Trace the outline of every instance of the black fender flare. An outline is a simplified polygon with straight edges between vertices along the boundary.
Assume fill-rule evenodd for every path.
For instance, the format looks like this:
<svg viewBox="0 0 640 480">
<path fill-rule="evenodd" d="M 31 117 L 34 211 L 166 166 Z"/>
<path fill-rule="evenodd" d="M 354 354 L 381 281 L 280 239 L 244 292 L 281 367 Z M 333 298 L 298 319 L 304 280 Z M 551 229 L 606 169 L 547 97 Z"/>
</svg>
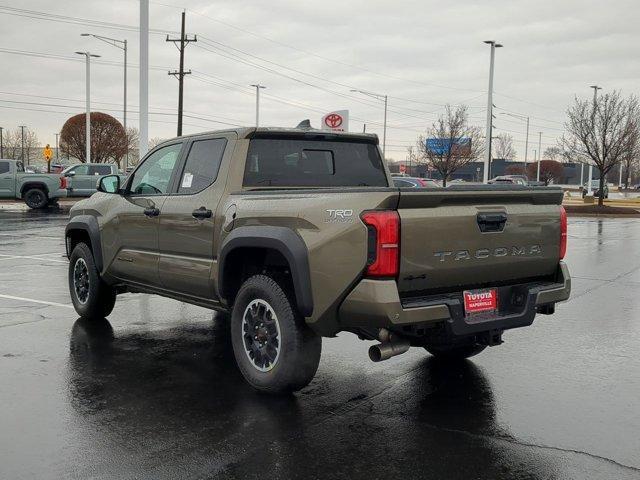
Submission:
<svg viewBox="0 0 640 480">
<path fill-rule="evenodd" d="M 218 284 L 220 295 L 225 299 L 229 297 L 230 293 L 224 281 L 227 256 L 234 250 L 238 248 L 249 247 L 262 248 L 275 250 L 282 254 L 289 264 L 298 310 L 305 317 L 311 316 L 313 311 L 313 302 L 310 278 L 310 271 L 308 257 L 308 251 L 306 245 L 300 236 L 290 228 L 274 226 L 245 226 L 234 229 L 225 239 L 221 247 L 219 257 Z"/>
<path fill-rule="evenodd" d="M 103 266 L 102 246 L 100 240 L 100 231 L 98 222 L 95 217 L 88 215 L 79 215 L 72 218 L 67 225 L 65 229 L 65 244 L 67 252 L 67 257 L 71 256 L 69 237 L 73 231 L 85 231 L 89 237 L 94 258 L 94 261 L 99 272 L 102 272 Z"/>
<path fill-rule="evenodd" d="M 36 181 L 28 181 L 24 183 L 21 187 L 20 194 L 23 198 L 25 194 L 28 190 L 36 188 L 43 190 L 48 198 L 50 193 L 48 186 L 45 182 L 34 180 Z"/>
</svg>

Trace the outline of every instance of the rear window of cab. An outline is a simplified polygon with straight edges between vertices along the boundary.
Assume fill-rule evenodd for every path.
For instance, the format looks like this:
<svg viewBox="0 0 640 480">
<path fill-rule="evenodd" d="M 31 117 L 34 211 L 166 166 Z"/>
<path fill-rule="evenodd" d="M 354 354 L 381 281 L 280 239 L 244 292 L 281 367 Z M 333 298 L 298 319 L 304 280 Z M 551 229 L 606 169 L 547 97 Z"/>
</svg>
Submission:
<svg viewBox="0 0 640 480">
<path fill-rule="evenodd" d="M 248 187 L 267 187 L 271 186 L 292 187 L 317 187 L 366 186 L 387 187 L 388 183 L 379 151 L 376 145 L 368 142 L 346 141 L 332 141 L 278 138 L 257 138 L 251 139 L 245 168 L 243 186 Z"/>
</svg>

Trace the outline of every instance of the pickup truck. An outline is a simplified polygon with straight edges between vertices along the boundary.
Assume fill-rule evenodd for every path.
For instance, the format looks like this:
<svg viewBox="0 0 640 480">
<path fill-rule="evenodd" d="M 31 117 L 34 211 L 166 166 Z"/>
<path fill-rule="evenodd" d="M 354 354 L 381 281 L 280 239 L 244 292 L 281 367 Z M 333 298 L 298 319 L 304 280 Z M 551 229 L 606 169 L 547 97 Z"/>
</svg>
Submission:
<svg viewBox="0 0 640 480">
<path fill-rule="evenodd" d="M 97 194 L 74 205 L 65 232 L 70 296 L 77 313 L 86 318 L 100 318 L 109 315 L 120 292 L 152 293 L 227 313 L 235 359 L 243 376 L 254 388 L 269 392 L 289 392 L 301 389 L 312 380 L 320 359 L 321 339 L 346 330 L 362 339 L 379 341 L 368 350 L 372 361 L 382 361 L 416 346 L 446 359 L 467 358 L 501 342 L 504 330 L 532 325 L 536 313 L 553 314 L 556 304 L 570 297 L 570 276 L 564 261 L 567 236 L 565 213 L 561 205 L 562 189 L 510 185 L 480 185 L 435 189 L 395 188 L 375 135 L 325 132 L 299 129 L 243 128 L 177 138 L 161 144 L 148 153 L 123 184 L 120 176 L 105 176 L 100 180 Z"/>
<path fill-rule="evenodd" d="M 41 209 L 51 204 L 55 204 L 59 198 L 67 196 L 66 185 L 66 179 L 57 174 L 44 174 L 26 173 L 22 162 L 8 159 L 0 159 L 0 199 L 8 198 L 13 199 L 24 199 L 25 203 L 32 209 Z"/>
<path fill-rule="evenodd" d="M 117 165 L 105 163 L 83 163 L 67 167 L 61 174 L 67 178 L 68 190 L 68 196 L 90 196 L 97 191 L 96 187 L 97 183 L 101 176 L 115 174 L 119 174 Z"/>
</svg>

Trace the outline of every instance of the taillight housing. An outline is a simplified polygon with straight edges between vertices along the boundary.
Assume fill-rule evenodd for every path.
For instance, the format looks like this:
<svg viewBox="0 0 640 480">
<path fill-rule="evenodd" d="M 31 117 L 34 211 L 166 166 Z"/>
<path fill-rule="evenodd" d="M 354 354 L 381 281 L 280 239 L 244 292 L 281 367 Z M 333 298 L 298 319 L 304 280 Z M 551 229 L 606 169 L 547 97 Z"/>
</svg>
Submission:
<svg viewBox="0 0 640 480">
<path fill-rule="evenodd" d="M 67 187 L 67 178 L 63 176 L 60 176 L 60 189 L 66 189 Z"/>
<path fill-rule="evenodd" d="M 377 211 L 370 211 L 364 212 L 361 216 L 363 223 L 367 226 L 368 234 L 367 265 L 365 273 L 366 277 L 373 277 L 377 278 L 386 277 L 397 277 L 399 270 L 400 219 L 397 211 L 382 210 Z"/>
<path fill-rule="evenodd" d="M 560 206 L 560 233 L 559 254 L 559 258 L 562 259 L 565 257 L 567 246 L 567 216 L 565 208 L 562 206 Z"/>
</svg>

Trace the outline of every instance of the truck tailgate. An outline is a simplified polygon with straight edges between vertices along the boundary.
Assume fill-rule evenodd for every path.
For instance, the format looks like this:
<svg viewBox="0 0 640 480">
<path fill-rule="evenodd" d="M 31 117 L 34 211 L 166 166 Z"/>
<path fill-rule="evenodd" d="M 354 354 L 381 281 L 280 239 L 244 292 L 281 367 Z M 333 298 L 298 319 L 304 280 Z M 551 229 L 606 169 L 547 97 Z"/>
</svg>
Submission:
<svg viewBox="0 0 640 480">
<path fill-rule="evenodd" d="M 401 294 L 410 295 L 414 292 L 445 291 L 458 291 L 463 289 L 508 283 L 519 280 L 551 276 L 556 272 L 559 259 L 561 189 L 545 187 L 535 188 L 504 186 L 478 186 L 476 187 L 450 188 L 433 191 L 401 190 L 398 207 L 401 220 L 400 267 L 398 286 Z"/>
</svg>

